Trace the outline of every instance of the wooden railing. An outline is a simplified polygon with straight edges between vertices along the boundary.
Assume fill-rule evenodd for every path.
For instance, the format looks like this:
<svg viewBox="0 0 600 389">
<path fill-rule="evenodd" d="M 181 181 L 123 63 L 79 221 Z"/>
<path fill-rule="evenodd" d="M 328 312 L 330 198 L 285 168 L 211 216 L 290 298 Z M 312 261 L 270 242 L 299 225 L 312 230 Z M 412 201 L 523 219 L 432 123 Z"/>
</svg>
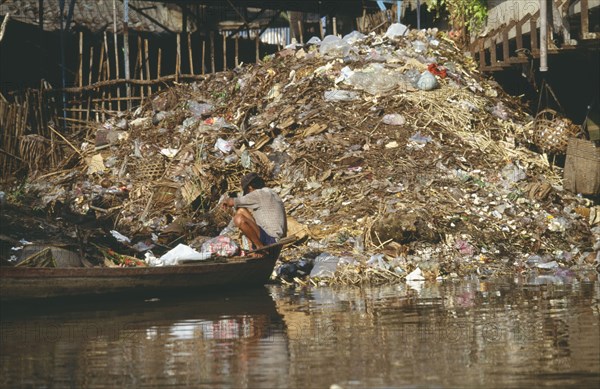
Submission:
<svg viewBox="0 0 600 389">
<path fill-rule="evenodd" d="M 499 71 L 516 64 L 529 62 L 533 58 L 539 58 L 540 52 L 539 31 L 540 21 L 539 23 L 540 14 L 539 10 L 532 14 L 528 13 L 519 20 L 511 20 L 490 31 L 484 36 L 477 38 L 471 43 L 469 48 L 474 57 L 478 57 L 480 71 Z M 570 42 L 566 42 L 559 47 L 550 44 L 548 48 L 548 54 L 556 54 L 561 51 L 576 49 L 578 45 L 585 41 L 600 39 L 600 32 L 589 32 L 589 5 L 588 0 L 580 0 L 580 32 L 575 38 L 581 41 L 575 45 Z M 568 15 L 568 11 L 571 1 L 567 0 L 554 0 L 557 8 L 563 16 Z"/>
</svg>

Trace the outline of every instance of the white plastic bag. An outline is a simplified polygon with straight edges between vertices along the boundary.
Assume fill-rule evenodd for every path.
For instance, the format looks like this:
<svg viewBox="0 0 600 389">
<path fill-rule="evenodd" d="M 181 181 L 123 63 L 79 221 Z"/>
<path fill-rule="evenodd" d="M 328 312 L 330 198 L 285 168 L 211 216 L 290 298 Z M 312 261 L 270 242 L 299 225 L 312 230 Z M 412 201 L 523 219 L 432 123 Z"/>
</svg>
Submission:
<svg viewBox="0 0 600 389">
<path fill-rule="evenodd" d="M 178 264 L 181 260 L 205 260 L 210 258 L 211 254 L 203 251 L 202 253 L 195 250 L 189 246 L 182 244 L 180 244 L 159 258 L 159 263 L 161 263 L 165 266 L 174 265 Z"/>
</svg>

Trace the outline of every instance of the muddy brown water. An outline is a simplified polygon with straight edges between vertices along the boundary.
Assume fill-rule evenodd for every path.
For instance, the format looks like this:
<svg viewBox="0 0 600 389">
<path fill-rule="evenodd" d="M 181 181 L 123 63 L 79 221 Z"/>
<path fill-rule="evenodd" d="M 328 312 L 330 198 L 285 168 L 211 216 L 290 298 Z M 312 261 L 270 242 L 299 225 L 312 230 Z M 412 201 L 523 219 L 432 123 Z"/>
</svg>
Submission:
<svg viewBox="0 0 600 389">
<path fill-rule="evenodd" d="M 329 388 L 335 384 L 342 388 L 416 388 L 600 387 L 600 283 L 597 275 L 576 278 L 540 277 L 523 280 L 470 281 L 402 284 L 379 287 L 314 288 L 302 290 L 273 285 L 240 293 L 190 296 L 150 301 L 110 301 L 92 304 L 66 303 L 1 307 L 0 382 L 2 388 L 186 387 L 197 388 Z"/>
</svg>

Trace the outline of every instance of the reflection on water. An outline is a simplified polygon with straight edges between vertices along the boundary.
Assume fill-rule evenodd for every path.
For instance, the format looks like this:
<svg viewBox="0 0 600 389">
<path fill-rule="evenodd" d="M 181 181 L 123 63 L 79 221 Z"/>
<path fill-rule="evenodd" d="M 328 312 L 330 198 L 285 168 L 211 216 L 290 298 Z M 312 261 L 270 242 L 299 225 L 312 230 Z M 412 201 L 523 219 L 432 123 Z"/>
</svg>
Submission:
<svg viewBox="0 0 600 389">
<path fill-rule="evenodd" d="M 38 307 L 17 311 L 3 307 L 0 352 L 0 383 L 2 387 L 166 387 L 327 388 L 334 383 L 344 387 L 481 387 L 600 386 L 600 293 L 598 281 L 573 281 L 568 284 L 531 284 L 520 282 L 448 282 L 440 284 L 404 284 L 375 288 L 320 288 L 297 290 L 275 286 L 230 296 L 206 296 L 195 298 L 85 306 Z"/>
</svg>

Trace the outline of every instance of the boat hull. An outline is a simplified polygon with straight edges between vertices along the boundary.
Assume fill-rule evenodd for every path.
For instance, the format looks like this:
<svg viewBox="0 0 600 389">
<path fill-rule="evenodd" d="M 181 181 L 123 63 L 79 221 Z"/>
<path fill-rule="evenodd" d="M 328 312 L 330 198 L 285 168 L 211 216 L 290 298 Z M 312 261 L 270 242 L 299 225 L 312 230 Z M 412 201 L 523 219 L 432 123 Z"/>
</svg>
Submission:
<svg viewBox="0 0 600 389">
<path fill-rule="evenodd" d="M 0 267 L 0 301 L 62 297 L 97 296 L 118 294 L 122 296 L 141 295 L 149 297 L 157 297 L 161 294 L 192 290 L 227 288 L 237 288 L 262 285 L 268 281 L 274 267 L 276 258 L 267 257 L 258 259 L 233 259 L 226 262 L 212 262 L 174 266 L 152 267 L 109 268 L 105 267 L 81 268 L 44 268 Z"/>
</svg>

